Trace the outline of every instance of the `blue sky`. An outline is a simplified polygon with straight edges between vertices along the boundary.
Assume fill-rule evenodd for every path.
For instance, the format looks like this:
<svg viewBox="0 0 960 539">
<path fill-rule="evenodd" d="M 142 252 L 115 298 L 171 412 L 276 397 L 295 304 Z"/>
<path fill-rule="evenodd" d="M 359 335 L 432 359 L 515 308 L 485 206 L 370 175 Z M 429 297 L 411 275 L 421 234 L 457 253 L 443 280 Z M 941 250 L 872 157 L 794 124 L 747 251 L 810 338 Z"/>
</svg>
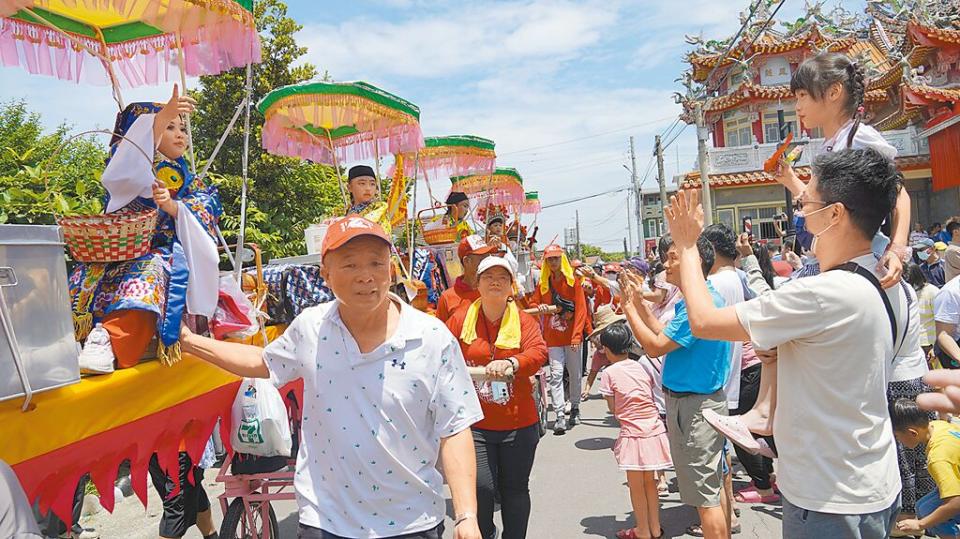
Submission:
<svg viewBox="0 0 960 539">
<path fill-rule="evenodd" d="M 525 0 L 521 1 L 371 0 L 334 1 L 290 0 L 290 14 L 305 26 L 297 40 L 310 49 L 306 58 L 337 80 L 365 80 L 419 104 L 424 135 L 476 134 L 496 141 L 499 165 L 516 167 L 524 177 L 527 190 L 538 190 L 543 204 L 615 188 L 629 183 L 628 137 L 635 136 L 639 175 L 648 170 L 654 135 L 664 130 L 681 110 L 672 100 L 687 48 L 683 35 L 702 33 L 707 39 L 725 37 L 739 28 L 738 12 L 747 9 L 747 0 L 597 1 Z M 44 77 L 33 77 L 18 68 L 1 68 L 0 101 L 25 98 L 30 107 L 41 112 L 48 126 L 66 122 L 77 130 L 112 126 L 115 107 L 107 88 L 75 85 Z M 541 246 L 574 222 L 574 210 L 580 210 L 581 240 L 611 250 L 619 249 L 627 232 L 625 192 L 546 210 L 539 217 Z M 689 127 L 666 152 L 665 161 L 667 177 L 692 169 L 696 154 L 695 132 Z M 124 91 L 126 101 L 166 98 L 172 85 Z M 788 0 L 778 19 L 796 18 L 803 7 L 800 0 Z M 435 178 L 431 185 L 438 195 L 447 190 L 448 182 Z M 849 9 L 863 9 L 861 0 L 842 2 Z M 643 188 L 656 187 L 655 168 Z"/>
</svg>

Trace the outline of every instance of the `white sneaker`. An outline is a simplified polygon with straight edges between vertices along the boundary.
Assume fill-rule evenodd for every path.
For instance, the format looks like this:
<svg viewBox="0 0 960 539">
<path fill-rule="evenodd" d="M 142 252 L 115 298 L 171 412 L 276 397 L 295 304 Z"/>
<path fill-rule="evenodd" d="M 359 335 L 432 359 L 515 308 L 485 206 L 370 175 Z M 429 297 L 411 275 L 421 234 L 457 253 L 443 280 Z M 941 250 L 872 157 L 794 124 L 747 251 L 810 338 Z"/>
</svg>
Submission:
<svg viewBox="0 0 960 539">
<path fill-rule="evenodd" d="M 79 357 L 79 364 L 81 372 L 85 374 L 106 374 L 114 372 L 114 363 L 115 357 L 111 347 L 109 334 L 101 324 L 97 324 L 91 331 L 86 340 Z"/>
</svg>

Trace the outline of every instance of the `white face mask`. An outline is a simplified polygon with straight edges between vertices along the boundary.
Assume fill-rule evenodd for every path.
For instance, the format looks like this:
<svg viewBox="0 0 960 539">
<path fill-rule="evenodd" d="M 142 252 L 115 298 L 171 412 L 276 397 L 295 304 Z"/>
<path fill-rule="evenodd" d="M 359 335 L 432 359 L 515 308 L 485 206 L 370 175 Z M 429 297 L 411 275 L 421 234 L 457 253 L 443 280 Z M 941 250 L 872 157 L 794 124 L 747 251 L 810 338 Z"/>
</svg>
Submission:
<svg viewBox="0 0 960 539">
<path fill-rule="evenodd" d="M 827 209 L 831 207 L 834 204 L 830 204 L 818 210 L 806 214 L 806 219 L 807 231 L 814 235 L 810 247 L 810 251 L 814 256 L 819 258 L 817 251 L 818 238 L 828 231 L 836 225 L 836 223 L 832 223 L 819 233 L 813 233 L 809 228 L 809 217 Z"/>
</svg>

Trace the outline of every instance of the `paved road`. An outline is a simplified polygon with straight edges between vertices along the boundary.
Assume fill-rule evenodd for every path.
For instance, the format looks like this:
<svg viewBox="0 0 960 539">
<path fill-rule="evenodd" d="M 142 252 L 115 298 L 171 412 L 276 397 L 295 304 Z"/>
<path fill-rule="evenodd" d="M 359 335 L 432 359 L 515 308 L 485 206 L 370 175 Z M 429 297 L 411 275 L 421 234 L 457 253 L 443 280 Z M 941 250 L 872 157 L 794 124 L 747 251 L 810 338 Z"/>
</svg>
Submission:
<svg viewBox="0 0 960 539">
<path fill-rule="evenodd" d="M 531 480 L 533 507 L 528 537 L 532 539 L 594 537 L 614 537 L 615 532 L 633 524 L 625 475 L 618 471 L 611 449 L 617 434 L 617 428 L 603 401 L 595 397 L 582 405 L 583 423 L 563 436 L 548 435 L 541 440 Z M 155 539 L 161 510 L 158 496 L 151 490 L 149 508 L 146 512 L 135 497 L 125 499 L 112 515 L 102 512 L 84 520 L 87 524 L 96 527 L 103 539 Z M 780 506 L 741 506 L 743 531 L 738 537 L 746 539 L 780 539 Z M 690 537 L 683 533 L 686 527 L 696 522 L 696 511 L 680 504 L 676 491 L 663 499 L 662 516 L 666 537 Z M 297 510 L 292 501 L 276 505 L 282 538 L 296 538 Z M 222 492 L 215 480 L 217 470 L 208 470 L 205 484 L 212 497 Z M 195 527 L 186 537 L 190 539 L 201 539 Z M 215 523 L 221 522 L 220 508 L 215 506 Z M 742 486 L 747 481 L 741 473 L 736 481 Z"/>
</svg>

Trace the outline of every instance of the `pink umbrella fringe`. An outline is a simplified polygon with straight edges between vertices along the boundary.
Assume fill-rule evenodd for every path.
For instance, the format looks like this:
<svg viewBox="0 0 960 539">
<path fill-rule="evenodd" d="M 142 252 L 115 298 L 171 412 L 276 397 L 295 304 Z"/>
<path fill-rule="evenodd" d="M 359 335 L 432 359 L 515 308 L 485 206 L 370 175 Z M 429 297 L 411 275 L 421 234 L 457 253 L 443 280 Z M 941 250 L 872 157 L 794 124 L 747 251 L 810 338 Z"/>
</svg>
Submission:
<svg viewBox="0 0 960 539">
<path fill-rule="evenodd" d="M 61 33 L 40 25 L 3 17 L 0 21 L 0 65 L 7 67 L 21 66 L 32 74 L 54 76 L 59 79 L 96 84 L 110 84 L 110 78 L 100 59 L 87 52 Z M 186 29 L 182 35 L 185 71 L 188 76 L 212 75 L 251 63 L 257 63 L 261 60 L 260 39 L 254 28 L 240 27 L 235 20 Z M 106 53 L 110 59 L 121 87 L 135 87 L 179 80 L 178 54 L 174 34 L 164 34 L 130 41 L 108 45 Z M 103 54 L 103 44 L 95 39 L 74 35 L 76 39 L 99 54 Z"/>
<path fill-rule="evenodd" d="M 334 139 L 336 156 L 340 163 L 372 159 L 398 153 L 414 152 L 423 145 L 423 137 L 418 123 L 393 124 L 383 119 L 376 123 L 367 118 L 360 118 L 365 112 L 344 109 L 336 112 L 340 121 L 334 125 L 355 125 L 362 131 L 354 135 Z M 281 120 L 286 119 L 276 115 L 265 122 L 262 137 L 262 145 L 269 153 L 303 159 L 315 162 L 333 165 L 334 161 L 328 140 L 324 135 L 312 135 Z"/>
<path fill-rule="evenodd" d="M 455 156 L 433 157 L 420 157 L 416 168 L 418 176 L 423 176 L 425 171 L 430 178 L 446 176 L 467 176 L 492 173 L 496 165 L 496 156 L 456 155 Z M 415 166 L 413 156 L 406 156 L 404 162 L 404 175 L 410 177 L 414 174 Z M 391 165 L 388 175 L 392 177 L 395 171 L 394 165 Z"/>
</svg>

